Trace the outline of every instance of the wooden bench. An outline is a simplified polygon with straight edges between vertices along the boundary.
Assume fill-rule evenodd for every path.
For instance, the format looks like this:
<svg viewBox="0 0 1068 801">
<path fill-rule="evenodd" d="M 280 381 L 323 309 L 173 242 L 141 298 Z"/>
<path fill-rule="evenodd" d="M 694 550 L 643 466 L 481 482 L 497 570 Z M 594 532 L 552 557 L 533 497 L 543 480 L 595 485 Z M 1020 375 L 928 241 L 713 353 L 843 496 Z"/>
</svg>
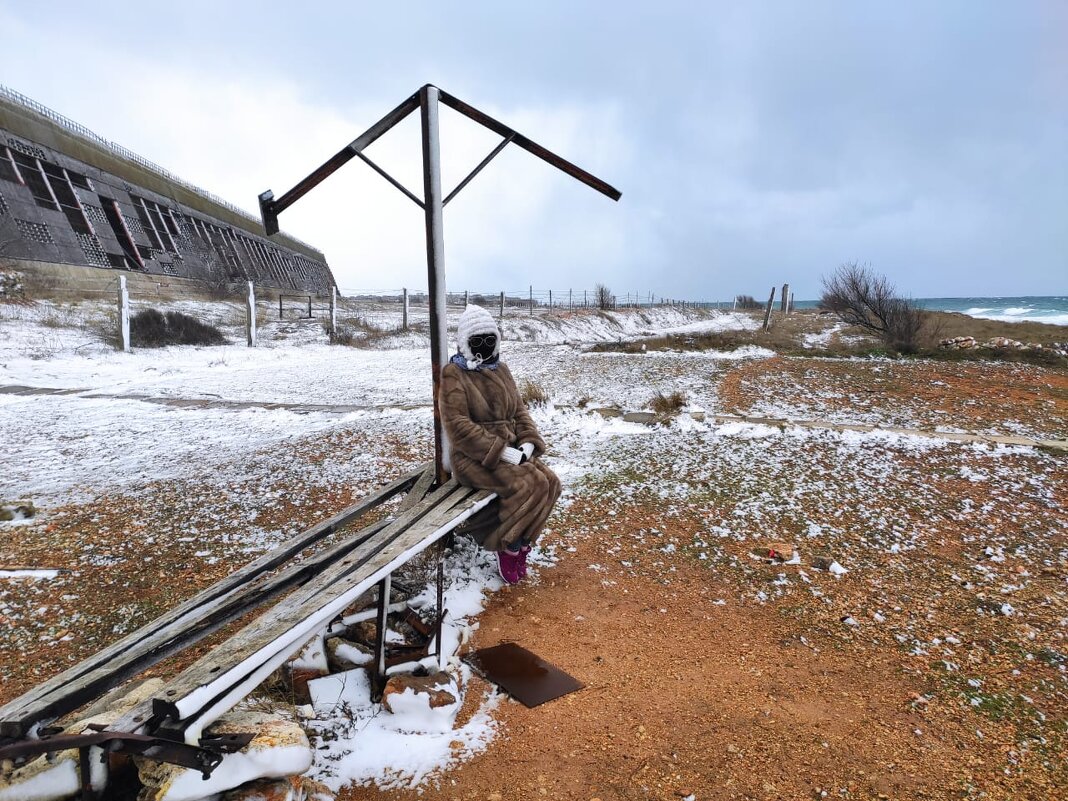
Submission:
<svg viewBox="0 0 1068 801">
<path fill-rule="evenodd" d="M 463 521 L 495 500 L 494 494 L 461 486 L 452 480 L 431 491 L 433 467 L 423 467 L 382 488 L 333 517 L 296 536 L 156 620 L 0 708 L 0 745 L 28 738 L 32 729 L 69 713 L 154 664 L 199 641 L 226 624 L 289 591 L 289 595 L 168 682 L 156 696 L 109 726 L 108 730 L 155 735 L 197 743 L 204 728 L 236 704 L 360 596 L 379 584 L 379 639 L 374 668 L 376 679 L 385 676 L 385 626 L 392 572 L 456 529 Z M 357 520 L 372 509 L 403 492 L 409 493 L 394 517 L 375 522 L 296 562 L 294 557 Z"/>
</svg>

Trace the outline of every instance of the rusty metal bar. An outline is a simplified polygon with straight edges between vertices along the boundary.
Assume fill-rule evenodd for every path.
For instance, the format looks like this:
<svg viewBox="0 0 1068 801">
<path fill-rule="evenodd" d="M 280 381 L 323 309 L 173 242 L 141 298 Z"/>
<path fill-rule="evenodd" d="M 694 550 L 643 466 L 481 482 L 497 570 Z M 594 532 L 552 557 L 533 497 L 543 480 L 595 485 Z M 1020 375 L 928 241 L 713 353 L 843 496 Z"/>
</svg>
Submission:
<svg viewBox="0 0 1068 801">
<path fill-rule="evenodd" d="M 357 151 L 355 155 L 359 158 L 396 188 L 404 194 L 421 208 L 425 208 L 424 202 L 397 180 L 390 175 L 361 151 Z"/>
<path fill-rule="evenodd" d="M 473 169 L 471 173 L 460 182 L 443 200 L 443 206 L 448 204 L 450 200 L 454 197 L 483 169 L 513 140 L 515 135 L 513 133 L 506 137 Z"/>
<path fill-rule="evenodd" d="M 88 766 L 86 756 L 90 747 L 99 747 L 108 752 L 123 751 L 141 755 L 153 760 L 199 770 L 206 780 L 222 761 L 222 754 L 238 751 L 253 740 L 254 734 L 228 734 L 206 739 L 198 746 L 159 737 L 104 729 L 81 734 L 61 734 L 23 740 L 0 747 L 0 761 L 13 760 L 66 750 L 77 749 L 81 751 L 83 770 L 83 789 L 88 780 Z"/>
<path fill-rule="evenodd" d="M 267 190 L 259 196 L 261 215 L 266 233 L 272 235 L 278 232 L 278 215 L 345 164 L 360 152 L 401 121 L 419 106 L 419 95 L 417 93 L 410 96 L 390 112 L 278 199 L 274 198 L 273 192 Z"/>
<path fill-rule="evenodd" d="M 445 612 L 443 607 L 444 599 L 444 571 L 445 539 L 439 541 L 438 548 L 436 578 L 436 588 L 437 598 L 435 632 L 435 655 L 437 659 L 439 670 L 443 669 L 442 656 L 442 628 Z"/>
<path fill-rule="evenodd" d="M 502 136 L 513 136 L 515 144 L 590 187 L 616 201 L 621 197 L 621 192 L 595 176 L 550 151 L 495 119 L 442 90 L 440 94 L 441 102 L 467 117 Z"/>
</svg>

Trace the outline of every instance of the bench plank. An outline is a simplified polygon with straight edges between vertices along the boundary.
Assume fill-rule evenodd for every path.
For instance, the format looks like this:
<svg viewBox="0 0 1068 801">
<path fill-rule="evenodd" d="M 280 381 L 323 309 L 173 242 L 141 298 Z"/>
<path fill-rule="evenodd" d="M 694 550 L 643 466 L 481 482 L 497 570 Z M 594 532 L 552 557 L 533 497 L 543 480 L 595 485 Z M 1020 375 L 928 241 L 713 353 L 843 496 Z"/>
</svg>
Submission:
<svg viewBox="0 0 1068 801">
<path fill-rule="evenodd" d="M 91 699 L 103 676 L 109 671 L 127 678 L 161 660 L 175 651 L 170 645 L 187 634 L 196 637 L 184 643 L 191 644 L 258 604 L 241 606 L 261 593 L 261 603 L 278 594 L 270 589 L 270 582 L 264 587 L 248 587 L 302 551 L 413 485 L 427 469 L 425 465 L 369 495 L 334 516 L 299 534 L 156 619 L 0 708 L 0 737 L 22 737 L 36 723 L 54 715 L 66 714 Z M 212 627 L 213 615 L 224 608 L 236 613 Z M 300 569 L 287 575 L 290 585 L 299 578 Z M 128 673 L 129 666 L 136 663 L 133 673 Z"/>
</svg>

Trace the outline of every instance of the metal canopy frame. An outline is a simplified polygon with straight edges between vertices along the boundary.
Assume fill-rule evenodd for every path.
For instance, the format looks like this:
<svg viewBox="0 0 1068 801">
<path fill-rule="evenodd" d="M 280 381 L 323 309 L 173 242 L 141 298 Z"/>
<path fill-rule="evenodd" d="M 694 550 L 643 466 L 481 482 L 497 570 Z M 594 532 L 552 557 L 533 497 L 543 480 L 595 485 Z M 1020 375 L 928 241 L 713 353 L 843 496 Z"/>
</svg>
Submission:
<svg viewBox="0 0 1068 801">
<path fill-rule="evenodd" d="M 359 158 L 422 209 L 425 215 L 430 311 L 430 326 L 434 419 L 435 475 L 438 485 L 447 478 L 443 466 L 445 442 L 442 435 L 439 407 L 440 370 L 447 361 L 443 224 L 442 208 L 465 187 L 509 144 L 513 143 L 584 184 L 618 202 L 621 192 L 607 183 L 483 112 L 430 84 L 427 83 L 278 199 L 269 189 L 258 196 L 264 228 L 268 236 L 278 233 L 278 215 L 352 159 Z M 439 102 L 501 136 L 501 142 L 446 196 L 442 196 L 440 167 Z M 420 109 L 424 186 L 422 200 L 371 160 L 363 151 L 417 109 Z"/>
</svg>

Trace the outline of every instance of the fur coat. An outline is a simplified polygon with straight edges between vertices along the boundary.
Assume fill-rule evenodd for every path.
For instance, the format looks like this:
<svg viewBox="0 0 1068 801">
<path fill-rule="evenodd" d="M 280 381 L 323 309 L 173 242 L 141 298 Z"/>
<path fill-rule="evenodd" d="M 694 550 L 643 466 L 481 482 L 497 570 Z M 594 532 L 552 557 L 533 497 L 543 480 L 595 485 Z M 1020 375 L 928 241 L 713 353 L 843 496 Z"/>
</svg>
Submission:
<svg viewBox="0 0 1068 801">
<path fill-rule="evenodd" d="M 465 370 L 451 362 L 442 369 L 439 402 L 443 427 L 451 447 L 450 461 L 453 475 L 462 485 L 494 491 L 501 502 L 488 508 L 495 511 L 474 521 L 468 529 L 489 550 L 499 550 L 522 539 L 534 543 L 562 490 L 558 477 L 539 460 L 546 447 L 521 398 L 508 366 L 502 362 L 493 369 Z M 534 445 L 534 458 L 516 466 L 502 461 L 499 457 L 506 446 L 518 447 L 526 441 Z"/>
</svg>

